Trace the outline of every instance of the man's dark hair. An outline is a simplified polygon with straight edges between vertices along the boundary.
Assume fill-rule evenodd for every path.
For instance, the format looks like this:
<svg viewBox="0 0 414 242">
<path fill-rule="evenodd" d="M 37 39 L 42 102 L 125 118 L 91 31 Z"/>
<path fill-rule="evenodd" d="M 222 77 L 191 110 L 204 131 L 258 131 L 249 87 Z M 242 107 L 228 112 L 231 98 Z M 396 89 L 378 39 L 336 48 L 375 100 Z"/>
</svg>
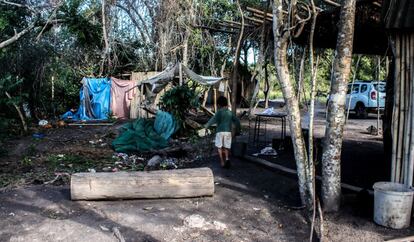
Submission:
<svg viewBox="0 0 414 242">
<path fill-rule="evenodd" d="M 228 101 L 226 97 L 222 96 L 221 96 L 217 99 L 217 103 L 219 107 L 226 107 L 228 105 Z"/>
</svg>

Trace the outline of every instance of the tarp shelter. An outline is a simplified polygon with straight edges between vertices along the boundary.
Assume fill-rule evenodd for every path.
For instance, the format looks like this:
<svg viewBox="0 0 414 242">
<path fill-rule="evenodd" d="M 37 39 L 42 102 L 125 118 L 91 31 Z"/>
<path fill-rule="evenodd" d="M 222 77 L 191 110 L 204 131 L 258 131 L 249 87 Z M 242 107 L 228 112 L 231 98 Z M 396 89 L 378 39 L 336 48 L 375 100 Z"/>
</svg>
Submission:
<svg viewBox="0 0 414 242">
<path fill-rule="evenodd" d="M 206 86 L 211 86 L 219 83 L 224 78 L 220 77 L 205 76 L 199 75 L 180 63 L 176 63 L 178 64 L 168 66 L 165 70 L 158 74 L 140 83 L 150 85 L 150 90 L 154 93 L 158 93 L 164 88 L 176 77 L 182 78 L 185 76 L 190 79 L 200 84 Z"/>
<path fill-rule="evenodd" d="M 199 75 L 180 63 L 176 63 L 175 65 L 170 65 L 163 71 L 158 73 L 147 79 L 141 81 L 136 85 L 139 86 L 138 98 L 134 99 L 139 105 L 133 105 L 138 107 L 138 117 L 143 117 L 145 113 L 148 117 L 148 113 L 143 111 L 142 107 L 151 107 L 156 108 L 160 97 L 167 89 L 173 85 L 180 85 L 189 81 L 189 79 L 203 86 L 209 87 L 205 95 L 206 98 L 211 87 L 213 87 L 216 96 L 218 90 L 225 93 L 225 95 L 229 95 L 229 88 L 223 77 L 216 77 Z M 202 106 L 204 106 L 206 99 L 205 99 Z M 177 83 L 177 79 L 179 79 L 179 83 Z"/>
<path fill-rule="evenodd" d="M 70 111 L 61 116 L 63 119 L 82 120 L 88 121 L 89 120 L 107 120 L 111 115 L 118 118 L 130 118 L 130 110 L 131 102 L 134 98 L 137 90 L 135 81 L 123 80 L 111 77 L 112 78 L 83 78 L 81 82 L 82 86 L 80 92 L 80 105 L 78 110 L 75 114 Z"/>
<path fill-rule="evenodd" d="M 82 87 L 80 91 L 80 104 L 79 108 L 77 112 L 72 119 L 76 120 L 96 120 L 107 119 L 110 111 L 110 98 L 111 80 L 108 78 L 82 78 Z"/>
</svg>

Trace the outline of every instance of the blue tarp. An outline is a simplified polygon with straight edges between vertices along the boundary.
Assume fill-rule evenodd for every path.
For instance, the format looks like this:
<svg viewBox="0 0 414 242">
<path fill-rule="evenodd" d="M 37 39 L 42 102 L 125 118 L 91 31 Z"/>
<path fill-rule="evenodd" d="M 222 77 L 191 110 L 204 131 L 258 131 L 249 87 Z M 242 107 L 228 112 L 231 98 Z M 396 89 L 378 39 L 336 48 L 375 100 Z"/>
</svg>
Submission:
<svg viewBox="0 0 414 242">
<path fill-rule="evenodd" d="M 83 85 L 80 91 L 80 105 L 78 110 L 72 119 L 75 120 L 103 120 L 109 118 L 110 110 L 110 98 L 111 82 L 110 78 L 83 78 L 82 82 Z"/>
</svg>

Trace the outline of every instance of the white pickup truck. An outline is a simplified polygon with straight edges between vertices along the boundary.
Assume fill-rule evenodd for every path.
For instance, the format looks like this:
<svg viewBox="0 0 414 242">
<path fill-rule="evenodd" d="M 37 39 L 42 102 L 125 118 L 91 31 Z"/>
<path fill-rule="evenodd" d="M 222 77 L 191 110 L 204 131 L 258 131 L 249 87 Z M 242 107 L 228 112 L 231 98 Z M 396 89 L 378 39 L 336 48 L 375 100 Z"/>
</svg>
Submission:
<svg viewBox="0 0 414 242">
<path fill-rule="evenodd" d="M 385 90 L 386 84 L 385 82 L 371 81 L 356 81 L 352 84 L 348 84 L 348 90 L 346 100 L 346 106 L 347 110 L 349 105 L 350 110 L 353 110 L 358 118 L 366 118 L 370 112 L 377 112 L 378 107 L 382 113 L 385 106 L 385 100 L 386 94 Z M 378 103 L 378 99 L 379 101 L 379 106 Z"/>
<path fill-rule="evenodd" d="M 356 81 L 352 84 L 348 84 L 348 89 L 346 99 L 346 108 L 354 111 L 358 118 L 366 118 L 368 115 L 368 113 L 376 113 L 379 107 L 381 113 L 385 106 L 385 101 L 386 93 L 385 91 L 386 83 L 382 81 Z M 379 100 L 379 106 L 377 102 L 377 101 Z"/>
</svg>

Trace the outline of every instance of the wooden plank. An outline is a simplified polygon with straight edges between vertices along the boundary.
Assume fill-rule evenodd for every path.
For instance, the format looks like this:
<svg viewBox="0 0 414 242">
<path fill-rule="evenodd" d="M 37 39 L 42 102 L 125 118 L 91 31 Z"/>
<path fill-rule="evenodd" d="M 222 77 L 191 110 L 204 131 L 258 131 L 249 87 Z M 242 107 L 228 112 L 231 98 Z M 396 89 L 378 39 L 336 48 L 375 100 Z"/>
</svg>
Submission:
<svg viewBox="0 0 414 242">
<path fill-rule="evenodd" d="M 214 179 L 213 174 L 210 168 L 196 168 L 192 169 L 166 170 L 144 172 L 109 172 L 87 173 L 76 173 L 71 176 L 71 200 L 99 200 L 122 199 L 139 199 L 162 198 L 184 198 L 189 197 L 212 196 L 214 193 Z"/>
</svg>

